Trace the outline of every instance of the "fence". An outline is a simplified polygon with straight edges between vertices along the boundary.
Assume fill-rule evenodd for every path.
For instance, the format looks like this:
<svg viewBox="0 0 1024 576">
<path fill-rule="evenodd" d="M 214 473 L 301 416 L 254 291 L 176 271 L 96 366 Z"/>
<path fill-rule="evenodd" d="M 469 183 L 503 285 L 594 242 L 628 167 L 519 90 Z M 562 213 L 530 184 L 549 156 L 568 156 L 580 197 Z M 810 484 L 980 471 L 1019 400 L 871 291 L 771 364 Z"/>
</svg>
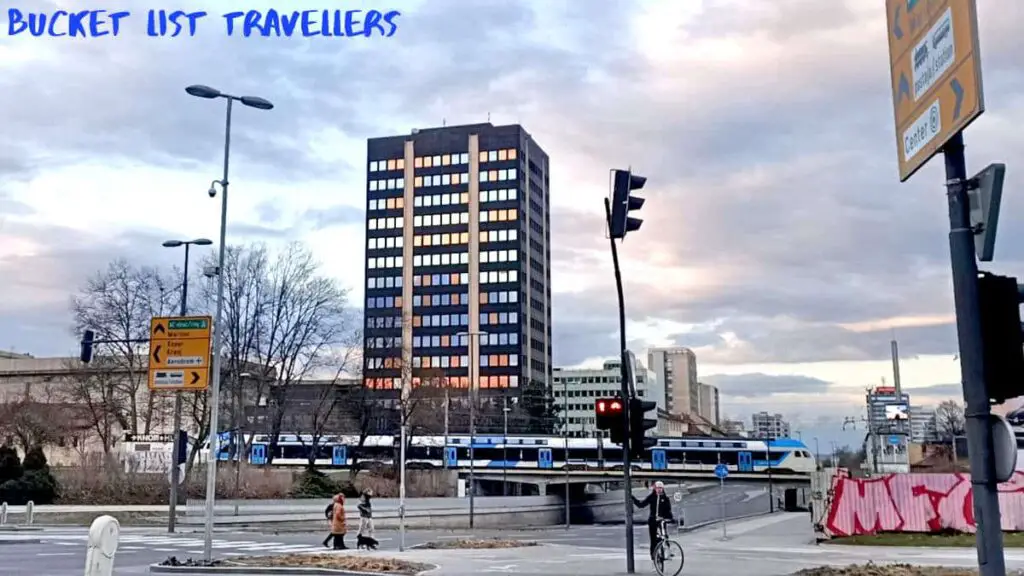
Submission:
<svg viewBox="0 0 1024 576">
<path fill-rule="evenodd" d="M 815 496 L 815 528 L 820 538 L 827 538 L 884 532 L 905 532 L 932 533 L 946 531 L 972 533 L 976 531 L 970 475 L 965 473 L 930 474 L 910 473 L 891 474 L 867 479 L 852 478 L 843 470 L 826 473 L 811 486 Z M 1016 472 L 1009 482 L 998 485 L 1003 531 L 1024 531 L 1024 473 Z"/>
</svg>

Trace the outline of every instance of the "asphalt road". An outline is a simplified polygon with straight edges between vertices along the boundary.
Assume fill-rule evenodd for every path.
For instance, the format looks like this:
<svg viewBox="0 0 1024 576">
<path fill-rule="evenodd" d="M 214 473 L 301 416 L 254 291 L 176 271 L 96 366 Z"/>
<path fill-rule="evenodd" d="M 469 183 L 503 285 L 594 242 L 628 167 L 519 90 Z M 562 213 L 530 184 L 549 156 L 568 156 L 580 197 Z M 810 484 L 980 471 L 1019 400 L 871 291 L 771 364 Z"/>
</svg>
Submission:
<svg viewBox="0 0 1024 576">
<path fill-rule="evenodd" d="M 87 527 L 46 528 L 36 533 L 0 534 L 0 573 L 7 576 L 80 576 L 85 563 Z M 122 576 L 147 574 L 149 565 L 173 556 L 180 559 L 201 557 L 203 552 L 203 536 L 201 531 L 180 532 L 171 535 L 159 528 L 134 528 L 124 527 L 115 563 L 115 574 Z M 561 544 L 618 549 L 623 546 L 623 525 L 548 527 L 542 529 L 508 530 L 406 531 L 405 542 L 406 547 L 429 541 L 473 537 L 519 538 Z M 326 550 L 320 545 L 326 533 L 290 532 L 217 531 L 213 537 L 214 557 L 267 555 L 289 553 L 310 553 Z M 690 526 L 720 519 L 723 500 L 727 518 L 766 512 L 768 508 L 767 492 L 739 486 L 727 486 L 725 490 L 712 489 L 691 494 L 676 506 L 676 515 L 681 507 L 686 525 Z M 394 530 L 379 530 L 377 536 L 383 550 L 398 549 L 401 536 Z M 648 546 L 646 525 L 639 523 L 635 527 L 635 544 L 639 548 Z M 354 535 L 347 538 L 348 545 L 354 544 Z"/>
</svg>

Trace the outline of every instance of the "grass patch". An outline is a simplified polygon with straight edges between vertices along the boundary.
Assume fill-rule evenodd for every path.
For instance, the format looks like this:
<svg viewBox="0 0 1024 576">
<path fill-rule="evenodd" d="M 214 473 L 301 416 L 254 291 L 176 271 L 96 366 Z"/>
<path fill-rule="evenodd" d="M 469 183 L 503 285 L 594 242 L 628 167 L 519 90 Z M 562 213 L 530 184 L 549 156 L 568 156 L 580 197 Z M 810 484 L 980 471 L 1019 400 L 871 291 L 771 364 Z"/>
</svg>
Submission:
<svg viewBox="0 0 1024 576">
<path fill-rule="evenodd" d="M 435 568 L 431 565 L 387 558 L 340 554 L 330 555 L 326 554 L 318 555 L 295 554 L 276 556 L 240 558 L 236 558 L 224 563 L 226 565 L 260 567 L 280 567 L 319 568 L 394 575 L 399 576 L 411 576 Z"/>
<path fill-rule="evenodd" d="M 793 574 L 792 576 L 976 576 L 980 573 L 975 569 L 913 566 L 905 564 L 885 565 L 878 565 L 870 563 L 864 565 L 853 565 L 842 567 L 822 567 L 802 570 Z M 1021 571 L 1007 573 L 1007 576 L 1021 576 Z"/>
<path fill-rule="evenodd" d="M 537 542 L 521 540 L 500 539 L 495 538 L 493 539 L 464 539 L 437 541 L 428 542 L 419 546 L 418 548 L 425 549 L 435 549 L 439 550 L 448 549 L 503 549 L 538 546 Z"/>
<path fill-rule="evenodd" d="M 950 532 L 942 533 L 882 533 L 867 535 L 859 535 L 834 538 L 829 543 L 848 545 L 910 547 L 966 547 L 973 548 L 976 544 L 976 538 L 974 534 Z M 1024 548 L 1024 532 L 1003 532 L 1004 547 L 1011 548 Z"/>
</svg>

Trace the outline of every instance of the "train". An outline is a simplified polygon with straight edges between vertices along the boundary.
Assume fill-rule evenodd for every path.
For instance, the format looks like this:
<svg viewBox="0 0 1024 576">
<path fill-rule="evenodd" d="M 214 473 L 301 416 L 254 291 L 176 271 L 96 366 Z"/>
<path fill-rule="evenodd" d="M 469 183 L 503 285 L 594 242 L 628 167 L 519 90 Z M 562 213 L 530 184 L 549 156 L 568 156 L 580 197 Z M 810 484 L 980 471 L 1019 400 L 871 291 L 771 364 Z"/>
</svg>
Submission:
<svg viewBox="0 0 1024 576">
<path fill-rule="evenodd" d="M 408 469 L 474 468 L 491 470 L 519 469 L 621 470 L 623 466 L 621 447 L 603 438 L 565 438 L 560 436 L 479 434 L 472 437 L 472 457 L 469 434 L 453 434 L 446 436 L 413 436 L 407 444 L 406 465 Z M 723 463 L 732 473 L 765 473 L 769 471 L 784 473 L 808 474 L 816 470 L 816 458 L 802 441 L 788 438 L 766 440 L 737 437 L 721 438 L 685 436 L 657 438 L 642 460 L 631 462 L 633 470 L 710 472 Z M 363 466 L 390 465 L 398 455 L 401 440 L 391 435 L 366 436 L 360 447 L 360 437 L 352 435 L 325 435 L 316 444 L 315 465 L 319 468 L 341 468 L 353 466 L 354 458 Z M 237 435 L 229 432 L 220 434 L 218 442 L 218 461 L 236 460 L 235 442 L 249 444 L 247 459 L 252 465 L 306 466 L 313 443 L 312 435 L 289 433 L 280 434 L 271 459 L 271 436 L 266 434 Z"/>
</svg>

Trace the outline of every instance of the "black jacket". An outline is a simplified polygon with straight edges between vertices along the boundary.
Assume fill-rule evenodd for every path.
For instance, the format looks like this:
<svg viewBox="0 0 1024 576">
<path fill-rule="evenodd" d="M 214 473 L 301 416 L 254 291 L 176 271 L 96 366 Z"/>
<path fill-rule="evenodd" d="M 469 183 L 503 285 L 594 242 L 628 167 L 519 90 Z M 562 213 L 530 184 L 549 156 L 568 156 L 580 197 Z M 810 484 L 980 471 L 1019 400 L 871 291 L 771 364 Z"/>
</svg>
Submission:
<svg viewBox="0 0 1024 576">
<path fill-rule="evenodd" d="M 633 496 L 633 501 L 636 506 L 642 508 L 650 506 L 649 522 L 653 522 L 660 518 L 674 520 L 671 503 L 666 493 L 663 491 L 659 497 L 656 492 L 651 491 L 645 499 L 642 501 Z"/>
</svg>

